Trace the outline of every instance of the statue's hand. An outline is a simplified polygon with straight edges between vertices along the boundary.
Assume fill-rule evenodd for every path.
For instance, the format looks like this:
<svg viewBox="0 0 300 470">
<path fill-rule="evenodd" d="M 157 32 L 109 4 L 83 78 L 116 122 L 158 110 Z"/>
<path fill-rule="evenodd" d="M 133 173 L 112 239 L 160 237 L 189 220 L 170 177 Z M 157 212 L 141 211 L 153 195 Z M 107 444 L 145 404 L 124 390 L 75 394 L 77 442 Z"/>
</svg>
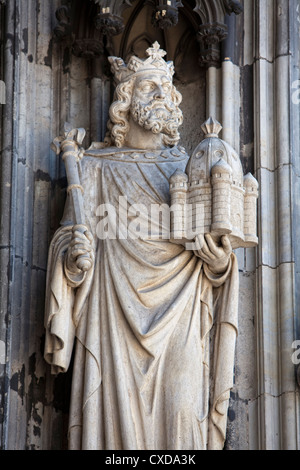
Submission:
<svg viewBox="0 0 300 470">
<path fill-rule="evenodd" d="M 228 266 L 229 261 L 232 250 L 231 244 L 229 239 L 226 235 L 221 237 L 221 247 L 215 242 L 210 234 L 206 234 L 204 235 L 197 235 L 195 239 L 197 250 L 194 250 L 195 254 L 199 257 L 206 263 L 207 263 L 210 269 L 217 274 L 225 272 Z"/>
<path fill-rule="evenodd" d="M 89 270 L 93 266 L 94 262 L 94 252 L 92 244 L 94 239 L 88 229 L 84 226 L 80 225 L 74 225 L 72 232 L 72 238 L 67 251 L 66 264 L 67 270 L 75 275 L 81 272 L 85 272 Z"/>
</svg>

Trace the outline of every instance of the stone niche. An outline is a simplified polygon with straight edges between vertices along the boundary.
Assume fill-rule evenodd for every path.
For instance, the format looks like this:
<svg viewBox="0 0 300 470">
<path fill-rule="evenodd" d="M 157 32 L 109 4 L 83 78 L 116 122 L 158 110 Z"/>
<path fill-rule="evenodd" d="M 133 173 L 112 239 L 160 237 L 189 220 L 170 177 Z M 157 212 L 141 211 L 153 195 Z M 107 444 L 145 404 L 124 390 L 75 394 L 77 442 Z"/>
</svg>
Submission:
<svg viewBox="0 0 300 470">
<path fill-rule="evenodd" d="M 171 176 L 170 181 L 171 205 L 172 209 L 171 216 L 171 239 L 177 243 L 185 243 L 192 240 L 195 235 L 209 233 L 217 240 L 223 235 L 228 235 L 232 245 L 233 249 L 255 247 L 258 243 L 257 232 L 256 211 L 258 192 L 258 181 L 249 173 L 244 177 L 241 161 L 235 150 L 228 144 L 217 136 L 223 127 L 211 117 L 202 126 L 205 138 L 195 149 L 185 172 L 178 170 Z"/>
</svg>

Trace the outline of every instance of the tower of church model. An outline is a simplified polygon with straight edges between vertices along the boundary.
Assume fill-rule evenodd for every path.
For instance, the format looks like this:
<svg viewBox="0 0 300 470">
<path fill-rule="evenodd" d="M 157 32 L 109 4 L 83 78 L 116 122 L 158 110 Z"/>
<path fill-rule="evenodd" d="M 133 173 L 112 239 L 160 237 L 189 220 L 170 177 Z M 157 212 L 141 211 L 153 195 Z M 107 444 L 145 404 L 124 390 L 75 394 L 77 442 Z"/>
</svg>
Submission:
<svg viewBox="0 0 300 470">
<path fill-rule="evenodd" d="M 171 212 L 171 239 L 178 243 L 185 243 L 192 240 L 196 235 L 210 233 L 215 239 L 219 239 L 222 235 L 228 235 L 234 249 L 242 247 L 252 247 L 258 245 L 257 230 L 257 211 L 258 183 L 251 173 L 244 176 L 241 162 L 239 156 L 231 146 L 217 136 L 223 127 L 211 117 L 202 126 L 205 137 L 195 150 L 189 162 L 185 173 L 178 169 L 170 178 Z"/>
</svg>

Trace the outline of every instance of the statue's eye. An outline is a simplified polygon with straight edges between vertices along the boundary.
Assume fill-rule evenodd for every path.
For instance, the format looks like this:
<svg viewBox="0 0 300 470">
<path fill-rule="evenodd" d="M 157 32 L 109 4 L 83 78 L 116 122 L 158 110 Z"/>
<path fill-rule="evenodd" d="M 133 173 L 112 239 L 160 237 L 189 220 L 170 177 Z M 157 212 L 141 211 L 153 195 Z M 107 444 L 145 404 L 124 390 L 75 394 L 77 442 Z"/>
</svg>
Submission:
<svg viewBox="0 0 300 470">
<path fill-rule="evenodd" d="M 165 92 L 169 92 L 171 88 L 171 87 L 170 83 L 167 82 L 163 84 L 162 87 L 164 91 Z"/>
<path fill-rule="evenodd" d="M 155 85 L 152 83 L 148 82 L 148 83 L 143 84 L 141 88 L 142 92 L 147 93 L 148 93 L 154 90 L 155 89 Z"/>
</svg>

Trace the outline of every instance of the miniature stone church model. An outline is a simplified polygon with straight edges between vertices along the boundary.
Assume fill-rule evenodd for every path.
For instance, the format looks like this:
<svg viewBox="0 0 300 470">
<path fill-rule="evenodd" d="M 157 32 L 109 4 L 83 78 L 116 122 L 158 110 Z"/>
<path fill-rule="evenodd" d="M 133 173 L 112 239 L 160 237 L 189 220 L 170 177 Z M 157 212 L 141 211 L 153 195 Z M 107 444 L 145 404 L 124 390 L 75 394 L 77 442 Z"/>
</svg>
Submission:
<svg viewBox="0 0 300 470">
<path fill-rule="evenodd" d="M 223 235 L 228 234 L 233 249 L 252 247 L 258 245 L 257 230 L 257 215 L 258 181 L 249 173 L 244 177 L 241 161 L 235 150 L 228 144 L 217 136 L 223 127 L 215 119 L 209 118 L 202 126 L 205 138 L 197 147 L 191 157 L 185 172 L 178 170 L 172 175 L 169 181 L 170 185 L 171 205 L 171 239 L 177 243 L 185 243 L 192 240 L 198 234 L 210 233 L 217 240 Z"/>
</svg>

